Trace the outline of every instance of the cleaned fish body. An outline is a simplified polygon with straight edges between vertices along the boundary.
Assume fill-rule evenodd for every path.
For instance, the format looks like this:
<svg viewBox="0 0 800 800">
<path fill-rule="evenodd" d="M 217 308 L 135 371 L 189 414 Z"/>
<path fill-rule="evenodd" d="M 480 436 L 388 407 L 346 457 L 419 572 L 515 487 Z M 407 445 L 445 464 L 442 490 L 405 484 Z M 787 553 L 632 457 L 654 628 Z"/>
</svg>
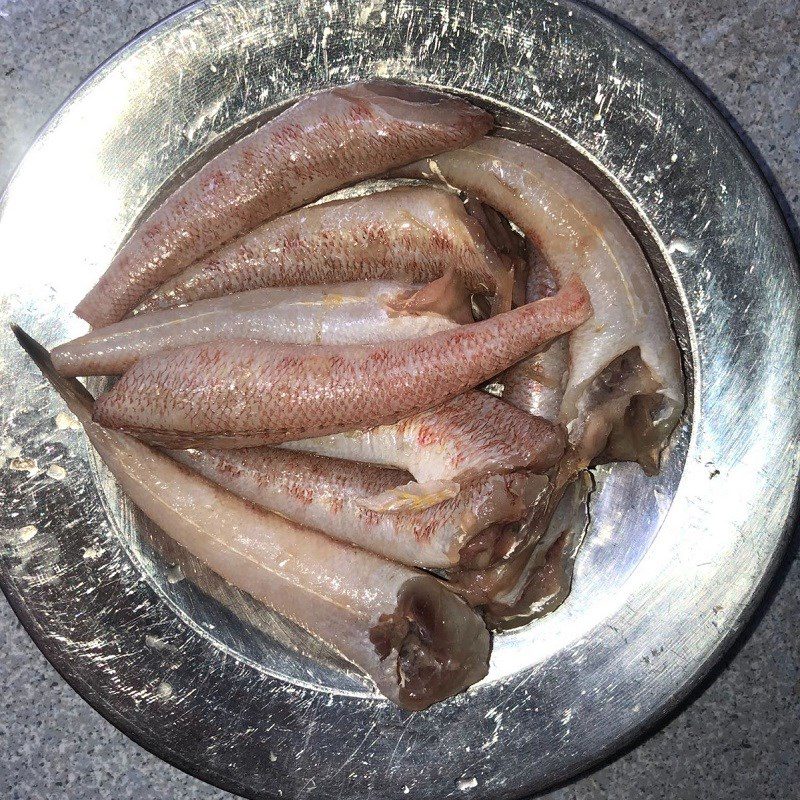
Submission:
<svg viewBox="0 0 800 800">
<path fill-rule="evenodd" d="M 354 431 L 317 438 L 283 443 L 283 448 L 404 469 L 421 483 L 448 481 L 464 483 L 485 475 L 507 473 L 521 468 L 544 473 L 556 464 L 564 452 L 565 436 L 560 428 L 543 419 L 535 417 L 483 392 L 469 391 L 436 408 L 408 418 L 394 424 L 363 431 Z"/>
<path fill-rule="evenodd" d="M 185 302 L 271 286 L 292 286 L 335 283 L 347 281 L 387 279 L 420 283 L 434 280 L 453 267 L 472 293 L 499 295 L 498 310 L 510 309 L 511 274 L 508 262 L 495 252 L 479 222 L 469 215 L 456 195 L 436 188 L 419 186 L 396 188 L 353 199 L 337 201 L 306 207 L 268 222 L 194 264 L 160 287 L 139 307 L 139 311 L 171 307 Z"/>
<path fill-rule="evenodd" d="M 482 620 L 435 578 L 338 541 L 248 503 L 128 435 L 106 429 L 91 421 L 92 398 L 78 382 L 57 375 L 45 350 L 21 331 L 15 331 L 20 341 L 83 424 L 90 441 L 131 500 L 167 534 L 219 575 L 316 636 L 370 676 L 384 695 L 406 709 L 417 710 L 452 695 L 480 679 L 487 673 L 490 639 Z"/>
<path fill-rule="evenodd" d="M 657 467 L 658 453 L 679 419 L 684 403 L 680 358 L 660 292 L 641 249 L 615 210 L 588 182 L 564 164 L 532 148 L 500 138 L 489 137 L 456 152 L 450 152 L 397 171 L 397 175 L 443 181 L 479 198 L 514 222 L 538 248 L 561 286 L 572 275 L 579 275 L 590 293 L 594 315 L 570 336 L 570 367 L 561 407 L 561 419 L 569 427 L 571 441 L 593 458 L 639 460 L 647 469 Z"/>
<path fill-rule="evenodd" d="M 418 339 L 379 345 L 311 346 L 277 345 L 249 340 L 222 341 L 170 350 L 138 361 L 111 390 L 96 400 L 93 418 L 102 425 L 134 433 L 153 443 L 179 448 L 197 445 L 235 447 L 272 444 L 389 424 L 436 406 L 495 375 L 545 343 L 581 324 L 592 313 L 587 294 L 579 278 L 569 280 L 556 295 L 479 322 Z"/>
<path fill-rule="evenodd" d="M 422 512 L 377 513 L 361 505 L 362 499 L 393 488 L 403 481 L 405 473 L 375 466 L 270 448 L 249 448 L 241 450 L 194 450 L 172 451 L 172 457 L 241 497 L 299 523 L 405 564 L 429 568 L 444 568 L 463 563 L 462 550 L 482 534 L 469 550 L 469 563 L 489 564 L 506 554 L 493 548 L 506 529 L 503 523 L 520 520 L 548 484 L 547 478 L 529 472 L 483 478 L 466 485 L 457 496 Z"/>
<path fill-rule="evenodd" d="M 96 330 L 54 349 L 51 358 L 62 375 L 116 375 L 124 372 L 140 359 L 164 350 L 223 339 L 246 338 L 277 343 L 310 344 L 374 343 L 415 338 L 454 328 L 460 323 L 472 321 L 469 294 L 449 275 L 425 287 L 393 282 L 367 281 L 326 286 L 262 289 L 191 303 L 185 306 L 138 315 Z"/>
<path fill-rule="evenodd" d="M 98 283 L 76 308 L 76 313 L 95 327 L 114 323 L 126 315 L 148 293 L 204 255 L 263 222 L 305 204 L 339 188 L 426 156 L 464 145 L 487 132 L 492 126 L 491 116 L 460 99 L 384 82 L 367 82 L 331 89 L 306 97 L 211 160 L 175 192 L 131 235 Z"/>
</svg>

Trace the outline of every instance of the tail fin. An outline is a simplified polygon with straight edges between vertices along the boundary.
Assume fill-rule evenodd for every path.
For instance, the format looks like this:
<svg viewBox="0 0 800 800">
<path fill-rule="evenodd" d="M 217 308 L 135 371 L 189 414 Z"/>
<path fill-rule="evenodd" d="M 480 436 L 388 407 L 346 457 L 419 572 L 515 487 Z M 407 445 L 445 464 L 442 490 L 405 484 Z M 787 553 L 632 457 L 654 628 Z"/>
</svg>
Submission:
<svg viewBox="0 0 800 800">
<path fill-rule="evenodd" d="M 12 323 L 11 328 L 19 343 L 43 374 L 64 400 L 71 411 L 84 423 L 90 420 L 94 401 L 93 397 L 81 383 L 73 378 L 67 378 L 59 374 L 52 363 L 49 351 L 17 325 Z"/>
</svg>

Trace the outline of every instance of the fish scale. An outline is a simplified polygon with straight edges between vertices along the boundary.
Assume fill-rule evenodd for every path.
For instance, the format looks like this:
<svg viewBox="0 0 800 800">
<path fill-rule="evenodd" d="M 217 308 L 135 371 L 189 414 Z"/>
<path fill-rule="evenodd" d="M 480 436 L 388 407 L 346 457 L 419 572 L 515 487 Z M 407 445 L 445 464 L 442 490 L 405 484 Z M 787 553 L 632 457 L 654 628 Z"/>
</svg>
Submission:
<svg viewBox="0 0 800 800">
<path fill-rule="evenodd" d="M 198 445 L 233 447 L 273 444 L 391 423 L 436 406 L 494 376 L 550 340 L 577 327 L 591 315 L 591 305 L 582 281 L 573 277 L 556 295 L 476 323 L 422 338 L 376 346 L 289 346 L 242 340 L 221 341 L 171 350 L 139 360 L 112 389 L 96 400 L 94 419 L 107 427 L 133 432 L 149 441 L 175 447 Z M 372 360 L 376 351 L 381 353 L 381 364 Z"/>
<path fill-rule="evenodd" d="M 452 267 L 472 292 L 500 294 L 500 311 L 510 307 L 511 277 L 506 260 L 497 253 L 479 222 L 469 216 L 459 198 L 450 193 L 435 187 L 414 186 L 393 188 L 350 200 L 333 201 L 297 210 L 265 223 L 184 270 L 152 293 L 137 309 L 138 313 L 227 294 L 273 286 L 303 286 L 372 279 L 400 280 L 418 283 L 434 280 Z"/>
<path fill-rule="evenodd" d="M 488 131 L 492 125 L 491 116 L 467 103 L 447 96 L 414 92 L 394 84 L 358 83 L 305 98 L 251 134 L 227 148 L 172 194 L 132 235 L 95 286 L 78 305 L 75 312 L 96 328 L 123 318 L 148 293 L 198 259 L 261 222 L 301 206 L 339 188 L 421 158 L 468 143 Z"/>
</svg>

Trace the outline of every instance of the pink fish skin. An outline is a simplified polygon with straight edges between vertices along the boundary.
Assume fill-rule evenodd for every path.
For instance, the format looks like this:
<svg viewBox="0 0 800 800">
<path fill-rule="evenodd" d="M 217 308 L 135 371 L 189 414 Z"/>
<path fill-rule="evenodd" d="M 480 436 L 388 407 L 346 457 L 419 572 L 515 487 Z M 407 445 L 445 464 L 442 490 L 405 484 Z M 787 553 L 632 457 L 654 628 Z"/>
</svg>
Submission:
<svg viewBox="0 0 800 800">
<path fill-rule="evenodd" d="M 481 543 L 485 566 L 498 558 L 490 549 L 502 528 L 498 523 L 513 522 L 521 518 L 549 484 L 546 477 L 528 472 L 484 477 L 465 486 L 457 496 L 421 512 L 379 513 L 362 507 L 361 498 L 394 488 L 409 476 L 393 469 L 265 447 L 234 450 L 193 450 L 171 451 L 172 457 L 241 497 L 296 522 L 402 563 L 428 568 L 450 568 L 461 563 L 461 550 L 478 535 L 490 531 Z"/>
<path fill-rule="evenodd" d="M 571 274 L 580 275 L 591 297 L 593 316 L 569 336 L 569 369 L 563 389 L 560 417 L 570 432 L 570 441 L 590 460 L 636 460 L 649 472 L 657 471 L 661 451 L 681 417 L 685 400 L 680 354 L 660 290 L 641 247 L 612 205 L 583 177 L 563 163 L 535 149 L 500 137 L 486 137 L 468 146 L 395 171 L 394 175 L 440 181 L 477 197 L 516 224 L 540 252 L 558 286 Z M 534 273 L 534 289 L 547 290 L 546 276 Z"/>
<path fill-rule="evenodd" d="M 423 338 L 374 346 L 293 346 L 234 340 L 186 347 L 154 355 L 137 362 L 111 390 L 96 400 L 93 418 L 102 425 L 131 432 L 151 442 L 179 448 L 199 445 L 233 447 L 273 444 L 391 423 L 438 405 L 496 375 L 543 344 L 577 327 L 592 314 L 588 294 L 579 278 L 570 278 L 556 295 L 489 319 Z"/>
<path fill-rule="evenodd" d="M 52 353 L 53 362 L 61 375 L 121 375 L 141 358 L 168 349 L 224 339 L 241 338 L 293 344 L 337 344 L 370 343 L 414 338 L 449 329 L 472 320 L 469 294 L 458 279 L 449 273 L 424 286 L 381 281 L 369 281 L 321 286 L 261 289 L 193 302 L 183 306 L 140 314 L 92 331 L 79 338 L 56 347 Z"/>
<path fill-rule="evenodd" d="M 456 195 L 433 187 L 412 186 L 396 188 L 362 197 L 306 207 L 269 221 L 187 268 L 153 292 L 137 309 L 137 313 L 238 292 L 277 286 L 300 286 L 377 279 L 419 283 L 432 281 L 453 267 L 472 293 L 499 295 L 499 311 L 509 309 L 512 275 L 506 262 L 496 251 L 479 221 L 470 216 Z"/>
<path fill-rule="evenodd" d="M 473 390 L 459 395 L 442 405 L 396 423 L 362 431 L 351 431 L 330 436 L 283 443 L 282 448 L 408 470 L 421 484 L 450 481 L 464 483 L 489 474 L 500 474 L 522 469 L 545 472 L 558 463 L 564 453 L 566 437 L 561 427 L 517 408 L 482 391 Z"/>
<path fill-rule="evenodd" d="M 166 200 L 130 237 L 99 281 L 75 309 L 77 314 L 95 327 L 116 322 L 132 310 L 143 297 L 196 260 L 257 225 L 337 189 L 423 157 L 462 146 L 490 130 L 493 121 L 487 113 L 459 99 L 395 84 L 367 81 L 325 91 L 307 97 L 215 157 Z"/>
<path fill-rule="evenodd" d="M 104 428 L 91 421 L 92 398 L 80 382 L 58 375 L 45 349 L 14 325 L 15 336 L 84 427 L 87 437 L 129 498 L 172 539 L 222 578 L 309 632 L 366 673 L 386 697 L 407 710 L 419 710 L 462 691 L 487 675 L 491 640 L 482 619 L 433 576 L 338 541 L 243 500 L 182 466 L 161 452 L 125 434 Z"/>
</svg>

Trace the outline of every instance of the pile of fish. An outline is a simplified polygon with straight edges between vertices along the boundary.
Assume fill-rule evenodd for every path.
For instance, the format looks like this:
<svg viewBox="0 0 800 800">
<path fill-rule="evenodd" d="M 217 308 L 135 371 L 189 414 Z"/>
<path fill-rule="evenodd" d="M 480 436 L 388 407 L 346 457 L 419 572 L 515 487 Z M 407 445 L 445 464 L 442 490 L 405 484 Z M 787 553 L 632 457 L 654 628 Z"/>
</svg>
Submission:
<svg viewBox="0 0 800 800">
<path fill-rule="evenodd" d="M 490 134 L 492 117 L 463 100 L 407 86 L 369 81 L 309 95 L 211 160 L 137 228 L 75 312 L 93 326 L 90 332 L 49 352 L 17 328 L 18 339 L 78 417 L 91 442 L 132 501 L 168 534 L 222 577 L 318 637 L 370 676 L 384 696 L 412 711 L 456 694 L 487 675 L 491 629 L 519 624 L 554 608 L 569 590 L 572 560 L 581 540 L 586 467 L 603 461 L 632 460 L 653 472 L 684 405 L 679 355 L 661 296 L 642 252 L 610 204 L 573 170 L 537 150 Z M 343 200 L 315 202 L 335 191 L 372 178 L 391 178 L 393 187 Z M 75 378 L 92 375 L 122 376 L 95 400 Z"/>
</svg>

